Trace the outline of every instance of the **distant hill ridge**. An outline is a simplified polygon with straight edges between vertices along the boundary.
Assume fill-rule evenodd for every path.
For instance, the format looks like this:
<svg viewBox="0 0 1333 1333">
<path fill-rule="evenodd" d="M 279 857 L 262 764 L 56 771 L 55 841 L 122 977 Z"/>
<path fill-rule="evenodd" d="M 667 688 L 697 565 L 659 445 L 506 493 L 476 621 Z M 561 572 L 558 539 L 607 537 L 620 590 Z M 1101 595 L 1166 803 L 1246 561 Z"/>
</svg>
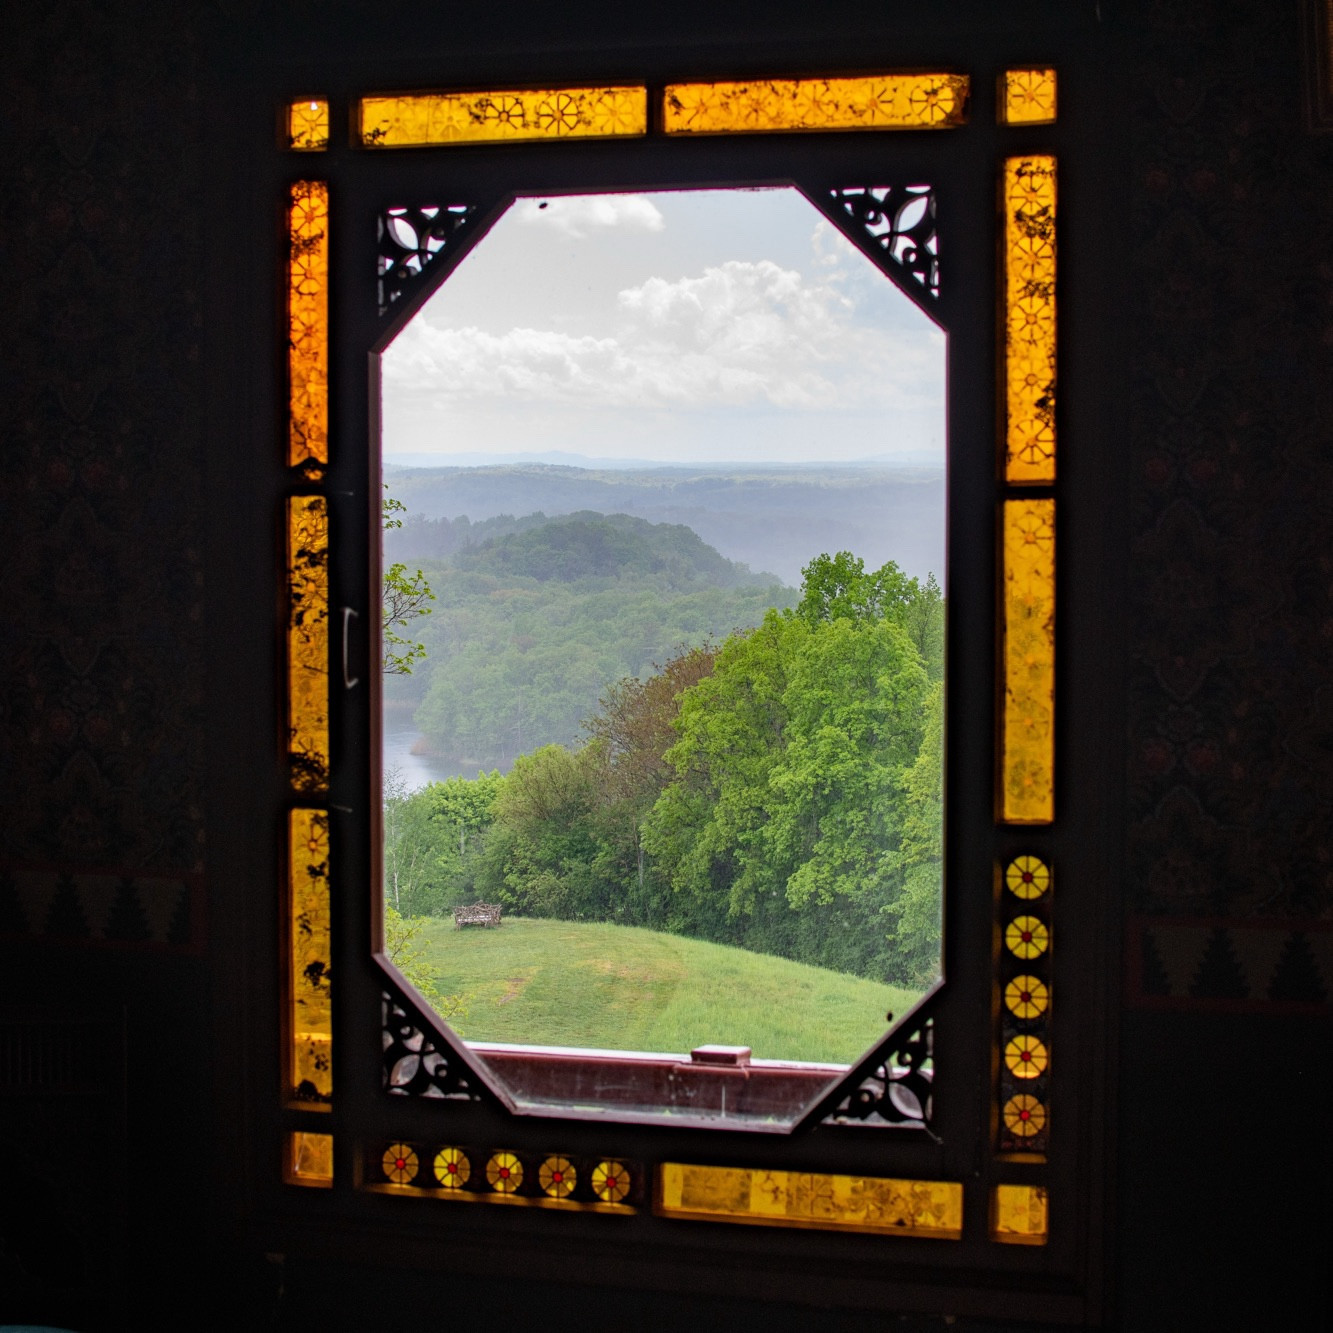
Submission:
<svg viewBox="0 0 1333 1333">
<path fill-rule="evenodd" d="M 743 562 L 752 570 L 771 570 L 787 585 L 799 585 L 802 566 L 819 551 L 855 550 L 871 568 L 892 559 L 910 575 L 944 574 L 944 471 L 920 467 L 789 466 L 718 468 L 688 466 L 622 471 L 543 464 L 396 470 L 388 474 L 389 490 L 409 511 L 403 529 L 388 535 L 386 548 L 394 559 L 439 558 L 479 540 L 478 525 L 497 518 L 510 531 L 535 524 L 514 515 L 566 516 L 588 512 L 628 515 L 659 523 L 685 525 L 728 560 Z M 434 519 L 439 526 L 428 532 L 419 524 Z"/>
<path fill-rule="evenodd" d="M 453 564 L 468 571 L 528 577 L 543 581 L 573 582 L 588 578 L 637 580 L 649 575 L 671 590 L 694 586 L 729 587 L 775 583 L 773 575 L 754 575 L 745 564 L 728 560 L 684 524 L 655 523 L 629 514 L 601 514 L 587 510 L 527 526 L 528 516 L 522 529 L 490 538 L 456 553 Z"/>
</svg>

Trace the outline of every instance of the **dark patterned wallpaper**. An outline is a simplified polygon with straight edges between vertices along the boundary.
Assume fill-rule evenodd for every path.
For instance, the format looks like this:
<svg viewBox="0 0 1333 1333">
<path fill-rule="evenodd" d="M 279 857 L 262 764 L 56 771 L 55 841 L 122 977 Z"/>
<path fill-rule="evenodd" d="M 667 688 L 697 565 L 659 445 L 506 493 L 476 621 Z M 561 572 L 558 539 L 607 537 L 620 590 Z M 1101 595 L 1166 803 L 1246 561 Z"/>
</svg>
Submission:
<svg viewBox="0 0 1333 1333">
<path fill-rule="evenodd" d="M 5 684 L 0 700 L 0 858 L 12 862 L 140 870 L 191 870 L 202 866 L 202 648 L 200 295 L 199 140 L 198 51 L 175 5 L 53 2 L 7 9 L 0 95 L 0 155 L 7 183 L 0 195 L 0 287 L 6 294 L 6 335 L 0 367 L 0 430 L 7 478 L 0 497 L 6 612 L 0 631 Z"/>
<path fill-rule="evenodd" d="M 1309 134 L 1302 113 L 1298 6 L 1255 0 L 1144 0 L 1121 14 L 1133 44 L 1132 241 L 1139 299 L 1133 370 L 1133 449 L 1127 904 L 1156 947 L 1130 961 L 1149 993 L 1201 1000 L 1319 1001 L 1333 994 L 1333 938 L 1314 919 L 1333 920 L 1333 477 L 1330 400 L 1333 347 L 1333 140 Z M 1158 916 L 1190 919 L 1167 928 Z"/>
</svg>

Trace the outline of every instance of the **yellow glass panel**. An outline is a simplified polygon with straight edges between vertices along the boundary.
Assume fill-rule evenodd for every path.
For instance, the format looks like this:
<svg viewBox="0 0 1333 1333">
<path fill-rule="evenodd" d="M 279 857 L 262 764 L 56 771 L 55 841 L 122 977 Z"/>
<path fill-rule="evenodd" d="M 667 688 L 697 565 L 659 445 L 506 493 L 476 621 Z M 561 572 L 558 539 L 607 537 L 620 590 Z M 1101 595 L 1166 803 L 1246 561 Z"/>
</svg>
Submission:
<svg viewBox="0 0 1333 1333">
<path fill-rule="evenodd" d="M 844 1230 L 948 1239 L 959 1239 L 962 1229 L 963 1185 L 953 1182 L 923 1181 L 665 1163 L 661 1165 L 656 1212 L 665 1216 L 754 1224 Z"/>
<path fill-rule="evenodd" d="M 1056 160 L 1050 156 L 1030 156 L 1006 160 L 1003 189 L 1005 277 L 1006 480 L 1012 483 L 1048 483 L 1054 480 L 1056 439 Z"/>
<path fill-rule="evenodd" d="M 294 1132 L 288 1135 L 288 1150 L 287 1179 L 289 1183 L 320 1187 L 331 1187 L 333 1180 L 333 1136 L 323 1133 Z"/>
<path fill-rule="evenodd" d="M 643 85 L 552 89 L 441 93 L 363 98 L 360 103 L 360 140 L 366 146 L 380 148 L 436 146 L 457 143 L 493 143 L 578 138 L 642 137 L 647 131 L 647 92 Z"/>
<path fill-rule="evenodd" d="M 1047 1192 L 1044 1187 L 1027 1185 L 1000 1185 L 995 1187 L 992 1197 L 991 1216 L 991 1238 L 998 1242 L 1016 1244 L 1041 1245 L 1046 1244 L 1048 1231 L 1048 1211 Z"/>
<path fill-rule="evenodd" d="M 1007 500 L 1003 507 L 1003 694 L 1000 742 L 1001 820 L 1010 823 L 1050 823 L 1054 817 L 1054 788 L 1055 560 L 1054 537 L 1055 501 L 1048 499 Z"/>
<path fill-rule="evenodd" d="M 437 1152 L 434 1159 L 434 1169 L 437 1181 L 442 1188 L 452 1190 L 462 1189 L 467 1183 L 471 1174 L 471 1163 L 465 1151 L 456 1147 L 444 1147 Z"/>
<path fill-rule="evenodd" d="M 1024 1034 L 1015 1037 L 1006 1044 L 1004 1052 L 1005 1065 L 1012 1076 L 1021 1079 L 1034 1079 L 1044 1073 L 1049 1066 L 1049 1052 L 1044 1043 L 1036 1037 Z"/>
<path fill-rule="evenodd" d="M 289 465 L 304 468 L 313 478 L 328 461 L 328 347 L 329 197 L 327 184 L 320 182 L 299 182 L 292 186 L 289 219 Z"/>
<path fill-rule="evenodd" d="M 289 500 L 288 546 L 289 590 L 288 655 L 289 684 L 289 754 L 293 786 L 300 791 L 315 791 L 327 788 L 329 767 L 329 646 L 328 513 L 326 500 L 319 496 L 297 496 Z"/>
<path fill-rule="evenodd" d="M 1018 1138 L 1032 1138 L 1045 1129 L 1047 1124 L 1047 1113 L 1044 1104 L 1037 1098 L 1029 1094 L 1016 1094 L 1005 1103 L 1002 1114 L 1006 1128 Z"/>
<path fill-rule="evenodd" d="M 1005 873 L 1005 883 L 1010 892 L 1021 899 L 1030 900 L 1040 898 L 1050 886 L 1050 870 L 1041 859 L 1033 856 L 1021 856 L 1014 859 L 1007 867 Z"/>
<path fill-rule="evenodd" d="M 1031 916 L 1020 916 L 1011 921 L 1005 931 L 1005 945 L 1016 957 L 1026 960 L 1038 957 L 1045 952 L 1049 944 L 1049 933 L 1047 928 L 1038 918 Z"/>
<path fill-rule="evenodd" d="M 969 86 L 968 75 L 929 73 L 925 74 L 884 74 L 871 77 L 676 84 L 665 88 L 663 129 L 669 134 L 712 134 L 769 132 L 894 129 L 948 129 L 965 123 Z"/>
<path fill-rule="evenodd" d="M 1030 974 L 1014 977 L 1005 987 L 1004 1000 L 1007 1007 L 1018 1019 L 1027 1020 L 1039 1017 L 1046 1011 L 1049 1003 L 1049 990 L 1045 983 Z"/>
<path fill-rule="evenodd" d="M 419 1165 L 418 1155 L 411 1145 L 404 1143 L 392 1143 L 388 1147 L 380 1159 L 385 1176 L 393 1185 L 408 1185 L 415 1179 Z"/>
<path fill-rule="evenodd" d="M 511 1152 L 501 1151 L 493 1154 L 489 1159 L 486 1166 L 486 1178 L 492 1189 L 499 1193 L 508 1194 L 516 1192 L 522 1184 L 524 1172 L 521 1161 Z"/>
<path fill-rule="evenodd" d="M 330 140 L 330 115 L 328 101 L 319 99 L 302 99 L 291 103 L 288 109 L 288 131 L 290 148 L 299 151 L 322 151 L 328 148 Z"/>
<path fill-rule="evenodd" d="M 1005 71 L 1002 80 L 1002 92 L 1000 104 L 1002 122 L 1008 124 L 1047 124 L 1055 122 L 1057 106 L 1057 72 L 1051 68 L 1024 68 Z"/>
<path fill-rule="evenodd" d="M 288 986 L 291 1041 L 289 1076 L 292 1098 L 304 1102 L 328 1102 L 332 1094 L 331 932 L 329 874 L 329 819 L 325 811 L 297 808 L 290 812 L 289 838 L 289 917 L 290 945 Z"/>
</svg>

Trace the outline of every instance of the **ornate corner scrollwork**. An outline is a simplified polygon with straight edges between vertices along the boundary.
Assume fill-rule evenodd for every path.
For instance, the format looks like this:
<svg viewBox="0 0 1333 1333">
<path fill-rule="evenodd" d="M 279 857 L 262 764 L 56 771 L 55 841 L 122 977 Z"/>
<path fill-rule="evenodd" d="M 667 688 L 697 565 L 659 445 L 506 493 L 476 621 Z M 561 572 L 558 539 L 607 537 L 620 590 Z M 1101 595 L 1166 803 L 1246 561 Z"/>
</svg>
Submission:
<svg viewBox="0 0 1333 1333">
<path fill-rule="evenodd" d="M 843 228 L 859 245 L 877 248 L 934 299 L 939 298 L 940 278 L 935 192 L 929 184 L 860 186 L 832 189 L 830 194 L 854 226 Z"/>
<path fill-rule="evenodd" d="M 382 993 L 383 1087 L 392 1095 L 434 1098 L 479 1098 L 454 1054 L 442 1049 L 421 1028 L 400 1000 L 386 991 Z"/>
<path fill-rule="evenodd" d="M 475 204 L 453 204 L 444 206 L 391 207 L 385 210 L 378 219 L 377 247 L 379 280 L 378 285 L 379 312 L 382 317 L 416 282 L 430 263 L 446 250 L 476 212 Z"/>
<path fill-rule="evenodd" d="M 856 1088 L 840 1101 L 827 1117 L 825 1123 L 837 1124 L 858 1121 L 870 1124 L 918 1125 L 929 1130 L 933 1108 L 932 1085 L 933 1020 L 928 1017 L 889 1052 L 885 1053 L 884 1061 L 864 1077 Z"/>
</svg>

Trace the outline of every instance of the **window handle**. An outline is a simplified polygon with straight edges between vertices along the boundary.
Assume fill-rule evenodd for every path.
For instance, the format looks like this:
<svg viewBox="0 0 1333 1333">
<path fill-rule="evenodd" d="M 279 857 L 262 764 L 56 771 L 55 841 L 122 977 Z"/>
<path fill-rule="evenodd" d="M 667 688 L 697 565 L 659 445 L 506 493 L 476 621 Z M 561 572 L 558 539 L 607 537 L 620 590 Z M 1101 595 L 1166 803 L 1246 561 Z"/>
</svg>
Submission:
<svg viewBox="0 0 1333 1333">
<path fill-rule="evenodd" d="M 359 677 L 355 677 L 350 674 L 349 659 L 349 630 L 351 618 L 359 618 L 359 613 L 352 608 L 345 606 L 342 609 L 342 668 L 344 689 L 350 690 L 359 683 Z"/>
</svg>

